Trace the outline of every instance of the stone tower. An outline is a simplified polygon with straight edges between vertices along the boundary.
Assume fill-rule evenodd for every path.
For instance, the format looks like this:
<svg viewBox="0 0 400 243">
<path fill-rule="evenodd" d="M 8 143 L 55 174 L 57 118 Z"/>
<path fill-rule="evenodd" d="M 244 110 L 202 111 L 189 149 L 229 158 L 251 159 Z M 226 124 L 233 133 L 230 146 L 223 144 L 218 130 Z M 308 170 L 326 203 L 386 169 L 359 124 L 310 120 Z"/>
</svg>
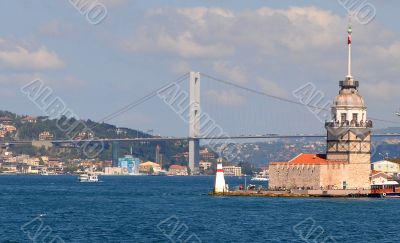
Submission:
<svg viewBox="0 0 400 243">
<path fill-rule="evenodd" d="M 339 81 L 340 90 L 334 101 L 332 108 L 332 120 L 326 123 L 327 135 L 327 160 L 332 161 L 336 161 L 347 162 L 343 165 L 348 168 L 343 169 L 342 182 L 343 189 L 365 188 L 366 189 L 370 187 L 371 159 L 371 134 L 372 122 L 367 119 L 367 109 L 363 98 L 358 91 L 359 81 L 355 81 L 351 74 L 351 44 L 352 40 L 351 36 L 352 32 L 351 26 L 348 27 L 348 73 L 344 81 Z"/>
</svg>

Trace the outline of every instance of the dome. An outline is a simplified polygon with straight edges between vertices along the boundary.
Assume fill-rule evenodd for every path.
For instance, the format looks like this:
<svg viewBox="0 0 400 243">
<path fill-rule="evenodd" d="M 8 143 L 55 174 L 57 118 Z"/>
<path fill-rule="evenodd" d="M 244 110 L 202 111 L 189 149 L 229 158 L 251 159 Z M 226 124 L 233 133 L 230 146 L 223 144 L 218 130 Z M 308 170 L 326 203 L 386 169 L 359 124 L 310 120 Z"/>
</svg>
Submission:
<svg viewBox="0 0 400 243">
<path fill-rule="evenodd" d="M 357 91 L 342 90 L 338 96 L 336 96 L 334 103 L 335 106 L 340 107 L 360 108 L 365 108 L 365 105 L 363 97 L 360 95 L 359 95 Z"/>
</svg>

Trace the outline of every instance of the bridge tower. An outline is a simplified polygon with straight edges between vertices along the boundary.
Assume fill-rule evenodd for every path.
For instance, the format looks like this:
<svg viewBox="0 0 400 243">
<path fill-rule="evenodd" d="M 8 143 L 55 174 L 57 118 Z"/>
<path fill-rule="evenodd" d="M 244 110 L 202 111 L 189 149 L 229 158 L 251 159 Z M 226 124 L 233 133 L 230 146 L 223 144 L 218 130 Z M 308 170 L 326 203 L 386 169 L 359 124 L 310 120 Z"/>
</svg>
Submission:
<svg viewBox="0 0 400 243">
<path fill-rule="evenodd" d="M 112 144 L 112 167 L 118 167 L 118 163 L 119 149 L 119 142 L 117 141 L 113 141 Z"/>
<path fill-rule="evenodd" d="M 190 72 L 189 89 L 190 89 L 189 118 L 189 167 L 191 171 L 191 174 L 197 174 L 199 170 L 199 164 L 200 154 L 199 152 L 200 148 L 199 141 L 198 137 L 200 136 L 200 80 L 200 72 Z"/>
</svg>

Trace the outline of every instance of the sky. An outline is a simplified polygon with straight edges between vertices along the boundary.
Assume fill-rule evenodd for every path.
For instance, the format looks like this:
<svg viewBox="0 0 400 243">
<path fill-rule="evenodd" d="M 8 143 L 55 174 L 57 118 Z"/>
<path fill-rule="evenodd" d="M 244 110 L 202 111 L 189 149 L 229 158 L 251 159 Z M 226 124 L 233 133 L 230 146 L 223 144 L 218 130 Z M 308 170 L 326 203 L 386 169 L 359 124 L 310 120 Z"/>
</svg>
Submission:
<svg viewBox="0 0 400 243">
<path fill-rule="evenodd" d="M 52 95 L 60 98 L 68 109 L 73 111 L 78 117 L 97 121 L 165 84 L 190 71 L 196 71 L 272 95 L 300 101 L 292 92 L 311 83 L 317 92 L 323 93 L 323 102 L 332 102 L 338 91 L 338 81 L 343 80 L 347 72 L 347 31 L 349 7 L 345 5 L 353 0 L 305 1 L 272 0 L 256 1 L 154 1 L 118 0 L 9 0 L 0 2 L 0 109 L 12 111 L 19 114 L 46 115 L 46 109 L 31 101 L 21 89 L 32 81 L 39 79 L 52 90 Z M 394 114 L 400 107 L 400 84 L 399 80 L 400 50 L 399 1 L 391 0 L 382 1 L 366 0 L 363 6 L 365 11 L 372 6 L 374 18 L 364 17 L 362 10 L 355 10 L 352 20 L 353 34 L 353 76 L 360 81 L 360 91 L 366 101 L 370 117 L 400 122 Z M 278 133 L 318 133 L 324 130 L 323 118 L 319 114 L 304 107 L 245 92 L 226 85 L 219 84 L 201 75 L 201 100 L 202 110 L 230 135 Z M 156 135 L 183 136 L 188 134 L 188 124 L 157 96 L 147 102 L 107 122 L 120 126 L 143 130 L 153 130 Z M 374 127 L 400 126 L 396 123 L 376 122 Z M 88 1 L 88 7 L 82 11 L 77 10 L 76 5 Z M 188 80 L 181 85 L 182 90 L 187 91 Z"/>
</svg>

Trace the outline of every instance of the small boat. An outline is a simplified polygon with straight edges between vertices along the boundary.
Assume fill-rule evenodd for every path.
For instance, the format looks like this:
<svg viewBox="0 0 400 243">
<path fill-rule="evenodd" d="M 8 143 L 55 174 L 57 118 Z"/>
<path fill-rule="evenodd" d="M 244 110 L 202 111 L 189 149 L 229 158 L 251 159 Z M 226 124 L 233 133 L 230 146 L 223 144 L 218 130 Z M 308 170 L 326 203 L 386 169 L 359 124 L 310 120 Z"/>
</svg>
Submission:
<svg viewBox="0 0 400 243">
<path fill-rule="evenodd" d="M 247 190 L 256 190 L 256 185 L 250 184 L 247 186 Z"/>
<path fill-rule="evenodd" d="M 94 174 L 81 174 L 78 179 L 79 179 L 79 182 L 98 182 L 99 180 L 98 181 L 98 176 Z"/>
<path fill-rule="evenodd" d="M 42 171 L 41 170 L 40 175 L 47 176 L 50 174 L 46 171 Z"/>
<path fill-rule="evenodd" d="M 269 178 L 267 177 L 255 176 L 257 177 L 254 177 L 250 180 L 253 181 L 269 181 Z"/>
</svg>

